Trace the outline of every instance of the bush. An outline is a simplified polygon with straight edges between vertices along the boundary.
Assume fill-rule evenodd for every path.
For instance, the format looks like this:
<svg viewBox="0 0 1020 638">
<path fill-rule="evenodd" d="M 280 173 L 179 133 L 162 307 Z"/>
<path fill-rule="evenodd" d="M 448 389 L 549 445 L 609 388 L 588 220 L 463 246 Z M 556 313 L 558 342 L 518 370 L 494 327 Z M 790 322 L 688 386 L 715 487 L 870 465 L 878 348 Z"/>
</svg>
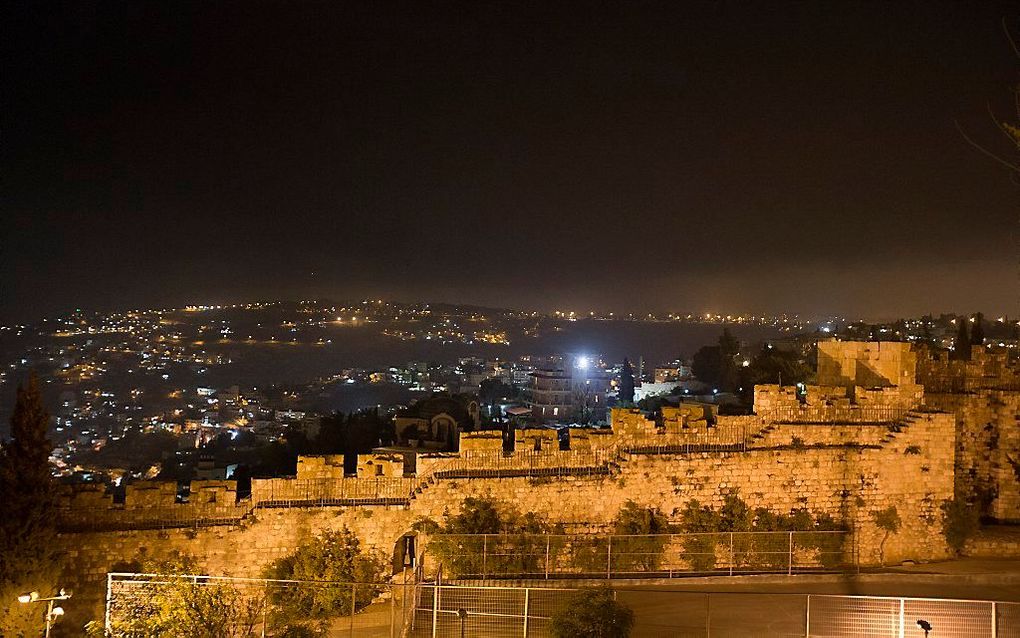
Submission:
<svg viewBox="0 0 1020 638">
<path fill-rule="evenodd" d="M 880 562 L 884 566 L 884 546 L 890 535 L 899 531 L 901 524 L 901 520 L 895 506 L 891 506 L 887 508 L 876 512 L 873 515 L 876 526 L 885 532 L 879 546 Z"/>
<path fill-rule="evenodd" d="M 550 623 L 550 634 L 555 638 L 626 638 L 630 633 L 634 623 L 633 611 L 616 600 L 612 591 L 607 586 L 593 589 L 581 590 L 570 595 L 559 610 L 552 617 Z"/>
<path fill-rule="evenodd" d="M 533 512 L 522 514 L 512 506 L 501 504 L 491 498 L 468 497 L 464 500 L 458 513 L 448 517 L 445 526 L 422 518 L 414 527 L 435 537 L 428 544 L 428 551 L 436 555 L 443 564 L 444 572 L 455 577 L 462 576 L 520 574 L 537 574 L 544 570 L 547 546 L 551 561 L 564 547 L 563 541 L 559 538 L 550 539 L 545 536 L 561 531 Z"/>
<path fill-rule="evenodd" d="M 962 551 L 967 541 L 980 528 L 980 514 L 977 507 L 960 499 L 952 499 L 944 502 L 942 506 L 943 515 L 942 526 L 942 531 L 948 545 L 958 554 Z"/>
<path fill-rule="evenodd" d="M 294 632 L 299 627 L 323 630 L 333 618 L 349 614 L 367 606 L 379 592 L 378 588 L 370 585 L 360 585 L 353 589 L 349 583 L 370 583 L 379 581 L 382 571 L 381 563 L 361 553 L 359 539 L 350 530 L 344 528 L 339 531 L 328 531 L 301 546 L 291 555 L 278 560 L 265 570 L 264 576 L 271 579 L 319 581 L 323 584 L 273 589 L 271 598 L 276 607 L 273 613 L 276 623 L 289 625 Z"/>
<path fill-rule="evenodd" d="M 142 635 L 155 638 L 171 638 L 179 636 L 191 636 L 195 638 L 254 638 L 266 610 L 266 598 L 260 593 L 252 595 L 225 581 L 208 581 L 186 576 L 200 571 L 193 556 L 174 551 L 165 559 L 154 560 L 142 555 L 136 560 L 143 571 L 165 575 L 152 582 L 144 597 L 122 599 L 116 602 L 112 610 L 114 615 L 113 633 L 117 635 Z M 98 623 L 87 629 L 88 636 L 103 636 L 103 626 Z"/>
<path fill-rule="evenodd" d="M 614 524 L 614 537 L 612 541 L 612 548 L 605 548 L 608 557 L 611 550 L 612 571 L 653 571 L 659 567 L 663 553 L 668 542 L 668 537 L 662 535 L 670 533 L 670 527 L 666 518 L 657 508 L 642 507 L 633 501 L 627 501 L 618 512 Z"/>
<path fill-rule="evenodd" d="M 796 509 L 787 514 L 777 513 L 765 508 L 752 509 L 735 493 L 726 496 L 722 507 L 717 511 L 692 499 L 681 513 L 681 530 L 688 534 L 683 540 L 687 563 L 696 571 L 710 571 L 716 568 L 716 545 L 723 538 L 728 559 L 728 539 L 718 534 L 729 532 L 789 532 L 820 532 L 815 534 L 798 534 L 796 538 L 798 547 L 818 550 L 818 561 L 825 567 L 833 568 L 843 563 L 842 536 L 820 533 L 844 529 L 835 519 L 825 514 L 815 515 L 805 508 Z M 771 569 L 787 565 L 788 539 L 775 535 L 762 534 L 754 536 L 738 536 L 734 538 L 733 568 Z"/>
</svg>

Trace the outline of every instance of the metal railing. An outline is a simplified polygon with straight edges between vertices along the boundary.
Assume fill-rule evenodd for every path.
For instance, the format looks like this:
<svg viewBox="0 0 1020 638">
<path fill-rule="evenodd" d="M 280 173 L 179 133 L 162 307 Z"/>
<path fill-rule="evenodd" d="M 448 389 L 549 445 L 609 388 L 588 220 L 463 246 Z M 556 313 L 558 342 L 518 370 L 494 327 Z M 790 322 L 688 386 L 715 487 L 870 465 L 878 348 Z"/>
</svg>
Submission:
<svg viewBox="0 0 1020 638">
<path fill-rule="evenodd" d="M 260 508 L 293 507 L 320 507 L 357 504 L 395 504 L 407 502 L 416 484 L 415 478 L 391 477 L 361 478 L 283 479 L 253 480 L 252 499 L 255 506 Z"/>
<path fill-rule="evenodd" d="M 621 452 L 635 454 L 670 454 L 721 451 L 744 451 L 748 448 L 750 431 L 746 423 L 725 424 L 657 434 L 627 439 L 616 445 Z"/>
<path fill-rule="evenodd" d="M 110 508 L 70 509 L 58 510 L 56 517 L 56 527 L 62 533 L 194 528 L 231 525 L 237 525 L 254 511 L 251 503 L 242 501 L 234 505 L 221 505 L 215 506 L 188 504 L 181 504 L 159 507 L 130 508 L 116 507 Z"/>
<path fill-rule="evenodd" d="M 380 505 L 408 503 L 418 482 L 414 478 L 383 477 L 354 479 L 280 479 L 256 480 L 251 498 L 227 505 L 213 505 L 190 503 L 182 503 L 156 507 L 124 507 L 63 509 L 57 512 L 57 528 L 67 533 L 97 531 L 197 528 L 204 527 L 238 525 L 259 509 L 328 507 L 352 505 Z"/>
<path fill-rule="evenodd" d="M 429 554 L 435 562 L 441 562 L 448 577 L 462 580 L 524 578 L 532 579 L 658 577 L 672 578 L 693 575 L 729 575 L 775 573 L 839 572 L 854 568 L 856 564 L 851 532 L 841 531 L 786 531 L 782 532 L 731 532 L 646 535 L 522 534 L 434 535 L 429 542 Z"/>
<path fill-rule="evenodd" d="M 616 458 L 616 450 L 604 449 L 590 450 L 562 451 L 560 450 L 542 451 L 475 453 L 457 458 L 451 458 L 435 464 L 430 474 L 437 479 L 503 476 L 549 476 L 582 473 L 607 473 L 609 462 Z"/>
<path fill-rule="evenodd" d="M 802 407 L 784 407 L 758 411 L 757 415 L 763 418 L 766 423 L 813 423 L 817 424 L 892 423 L 900 421 L 911 411 L 907 408 L 892 406 L 855 406 L 850 408 L 831 406 L 804 406 Z"/>
</svg>

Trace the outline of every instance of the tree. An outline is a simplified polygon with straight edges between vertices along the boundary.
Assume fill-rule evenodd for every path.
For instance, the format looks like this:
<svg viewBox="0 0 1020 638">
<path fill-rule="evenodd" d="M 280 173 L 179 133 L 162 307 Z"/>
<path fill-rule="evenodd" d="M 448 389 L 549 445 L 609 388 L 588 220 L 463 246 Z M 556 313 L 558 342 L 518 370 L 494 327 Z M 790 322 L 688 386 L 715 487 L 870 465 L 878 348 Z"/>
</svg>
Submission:
<svg viewBox="0 0 1020 638">
<path fill-rule="evenodd" d="M 974 325 L 971 331 L 971 339 L 970 341 L 971 345 L 983 346 L 985 338 L 983 324 L 984 320 L 983 313 L 977 312 L 973 318 Z"/>
<path fill-rule="evenodd" d="M 179 636 L 191 636 L 197 638 L 253 638 L 261 634 L 261 624 L 267 610 L 267 601 L 264 589 L 247 587 L 230 581 L 200 578 L 194 576 L 202 571 L 194 556 L 174 551 L 164 558 L 156 559 L 141 554 L 128 564 L 130 570 L 160 575 L 149 582 L 143 595 L 118 597 L 112 600 L 110 615 L 113 635 L 142 635 L 157 638 L 173 638 Z M 93 627 L 90 635 L 103 636 L 102 627 Z"/>
<path fill-rule="evenodd" d="M 942 531 L 948 546 L 957 554 L 962 552 L 968 539 L 980 529 L 980 507 L 975 503 L 969 502 L 965 499 L 957 497 L 946 501 L 942 504 Z"/>
<path fill-rule="evenodd" d="M 550 623 L 550 633 L 555 638 L 625 638 L 629 636 L 634 623 L 634 614 L 630 608 L 617 601 L 613 591 L 607 587 L 599 587 L 575 592 L 566 599 L 563 605 L 552 617 Z"/>
<path fill-rule="evenodd" d="M 726 392 L 732 392 L 737 388 L 738 378 L 738 371 L 735 359 L 739 353 L 739 343 L 731 334 L 728 328 L 724 328 L 723 332 L 719 339 L 720 361 L 720 371 L 719 390 Z"/>
<path fill-rule="evenodd" d="M 450 517 L 446 527 L 446 533 L 453 534 L 497 534 L 502 531 L 503 523 L 500 513 L 493 499 L 468 497 L 462 503 L 460 513 Z"/>
<path fill-rule="evenodd" d="M 756 355 L 750 361 L 748 366 L 741 368 L 740 376 L 740 385 L 745 402 L 750 403 L 753 399 L 753 390 L 755 385 L 783 383 L 789 385 L 807 381 L 812 369 L 793 352 L 781 351 L 766 346 Z"/>
<path fill-rule="evenodd" d="M 725 327 L 716 346 L 704 346 L 695 353 L 692 364 L 692 371 L 698 379 L 724 392 L 731 392 L 737 388 L 738 374 L 735 358 L 739 353 L 739 343 Z"/>
<path fill-rule="evenodd" d="M 337 454 L 341 453 L 345 455 L 345 472 L 354 473 L 356 468 L 356 455 L 368 453 L 375 447 L 391 444 L 394 440 L 393 420 L 379 416 L 378 410 L 373 408 L 345 415 L 341 412 L 336 412 L 322 419 L 319 433 L 315 443 L 316 452 L 323 454 Z"/>
<path fill-rule="evenodd" d="M 538 574 L 547 556 L 555 556 L 563 546 L 563 539 L 549 534 L 562 534 L 562 528 L 556 527 L 533 512 L 521 513 L 512 505 L 499 503 L 490 497 L 467 497 L 461 504 L 459 513 L 447 516 L 444 526 L 430 519 L 421 519 L 414 524 L 413 529 L 431 536 L 427 551 L 442 562 L 444 573 L 454 577 L 496 574 Z"/>
<path fill-rule="evenodd" d="M 623 368 L 621 373 L 621 377 L 619 395 L 619 399 L 622 403 L 631 404 L 634 402 L 635 386 L 634 372 L 629 359 L 625 358 L 623 364 Z"/>
<path fill-rule="evenodd" d="M 11 439 L 3 443 L 0 449 L 0 562 L 0 635 L 17 637 L 37 635 L 39 617 L 32 605 L 18 605 L 16 596 L 26 591 L 53 592 L 57 573 L 57 556 L 54 550 L 56 530 L 54 520 L 55 492 L 49 462 L 52 446 L 47 438 L 49 416 L 44 406 L 37 378 L 32 374 L 25 385 L 18 387 L 11 422 Z"/>
<path fill-rule="evenodd" d="M 720 353 L 720 348 L 717 346 L 704 346 L 695 352 L 692 362 L 692 371 L 695 377 L 701 381 L 714 387 L 720 386 L 722 363 Z"/>
<path fill-rule="evenodd" d="M 479 386 L 479 400 L 484 404 L 489 406 L 489 416 L 497 421 L 501 415 L 498 407 L 498 403 L 516 396 L 516 389 L 499 378 L 492 377 L 482 380 Z"/>
<path fill-rule="evenodd" d="M 324 632 L 335 617 L 349 615 L 369 605 L 378 593 L 378 588 L 369 584 L 378 582 L 382 573 L 382 563 L 363 554 L 357 536 L 345 527 L 338 531 L 328 531 L 302 545 L 291 555 L 277 560 L 264 571 L 265 578 L 284 580 L 315 581 L 296 587 L 284 587 L 273 589 L 271 599 L 275 607 L 273 613 L 277 623 Z M 351 583 L 363 583 L 357 587 Z"/>
<path fill-rule="evenodd" d="M 899 531 L 901 525 L 901 521 L 897 509 L 894 505 L 874 513 L 873 517 L 877 527 L 884 532 L 879 548 L 880 564 L 884 566 L 884 547 L 890 535 Z"/>
<path fill-rule="evenodd" d="M 967 324 L 966 318 L 962 317 L 956 318 L 957 326 L 957 334 L 954 341 L 953 352 L 953 358 L 960 360 L 970 360 L 970 339 L 968 335 Z"/>
</svg>

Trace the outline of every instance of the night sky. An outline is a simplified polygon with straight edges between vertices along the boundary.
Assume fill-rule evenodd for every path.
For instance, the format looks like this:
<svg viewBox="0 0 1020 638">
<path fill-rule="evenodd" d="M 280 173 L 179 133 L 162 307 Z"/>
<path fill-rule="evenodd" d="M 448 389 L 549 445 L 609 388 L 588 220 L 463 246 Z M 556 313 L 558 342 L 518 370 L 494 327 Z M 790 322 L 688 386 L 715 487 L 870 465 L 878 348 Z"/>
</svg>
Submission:
<svg viewBox="0 0 1020 638">
<path fill-rule="evenodd" d="M 999 23 L 1018 14 L 1015 3 L 971 2 L 650 3 L 204 2 L 47 3 L 5 2 L 2 15 L 2 247 L 0 253 L 0 319 L 31 320 L 77 307 L 120 308 L 316 297 L 465 302 L 539 309 L 839 313 L 878 318 L 943 311 L 1017 314 L 1017 191 L 1007 173 L 966 145 L 953 121 L 1003 151 L 986 105 L 1007 116 L 1019 66 Z"/>
</svg>

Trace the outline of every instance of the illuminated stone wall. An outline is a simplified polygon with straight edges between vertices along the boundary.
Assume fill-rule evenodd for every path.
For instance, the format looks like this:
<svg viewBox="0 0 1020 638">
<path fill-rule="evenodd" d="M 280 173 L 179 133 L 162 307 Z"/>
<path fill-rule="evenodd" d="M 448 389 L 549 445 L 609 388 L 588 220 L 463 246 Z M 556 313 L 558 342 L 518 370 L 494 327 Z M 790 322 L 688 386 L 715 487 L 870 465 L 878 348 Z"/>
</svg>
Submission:
<svg viewBox="0 0 1020 638">
<path fill-rule="evenodd" d="M 753 448 L 745 452 L 674 454 L 622 454 L 610 474 L 539 477 L 441 479 L 424 483 L 405 504 L 253 509 L 236 524 L 189 529 L 88 532 L 62 535 L 68 568 L 67 582 L 80 592 L 80 605 L 101 606 L 105 573 L 142 554 L 162 557 L 175 550 L 195 555 L 207 573 L 254 577 L 273 561 L 288 554 L 310 536 L 345 526 L 357 533 L 367 549 L 390 563 L 397 540 L 410 530 L 414 520 L 425 517 L 439 521 L 458 510 L 466 496 L 490 497 L 521 512 L 531 511 L 576 530 L 604 531 L 609 528 L 621 506 L 628 500 L 660 509 L 673 520 L 692 498 L 718 508 L 727 494 L 739 494 L 750 506 L 782 511 L 803 507 L 845 520 L 855 531 L 856 550 L 862 564 L 877 564 L 883 532 L 875 526 L 874 514 L 894 504 L 902 521 L 902 528 L 885 543 L 886 562 L 939 559 L 948 556 L 938 521 L 940 504 L 953 495 L 953 415 L 918 413 L 896 433 L 886 429 L 880 448 L 841 445 L 850 429 L 777 424 L 769 434 L 776 446 Z M 124 504 L 116 516 L 144 516 L 148 503 Z M 298 479 L 269 479 L 284 485 L 302 484 Z M 95 505 L 95 491 L 80 496 Z M 263 485 L 253 499 L 264 498 L 268 493 Z M 804 444 L 782 447 L 797 436 Z M 369 484 L 369 480 L 347 478 L 345 482 Z M 446 454 L 436 462 L 460 457 Z"/>
<path fill-rule="evenodd" d="M 917 363 L 917 355 L 910 343 L 896 342 L 830 341 L 819 341 L 818 346 L 818 360 L 816 380 L 819 385 L 848 387 L 859 386 L 867 388 L 872 387 L 895 386 L 915 383 Z"/>
</svg>

